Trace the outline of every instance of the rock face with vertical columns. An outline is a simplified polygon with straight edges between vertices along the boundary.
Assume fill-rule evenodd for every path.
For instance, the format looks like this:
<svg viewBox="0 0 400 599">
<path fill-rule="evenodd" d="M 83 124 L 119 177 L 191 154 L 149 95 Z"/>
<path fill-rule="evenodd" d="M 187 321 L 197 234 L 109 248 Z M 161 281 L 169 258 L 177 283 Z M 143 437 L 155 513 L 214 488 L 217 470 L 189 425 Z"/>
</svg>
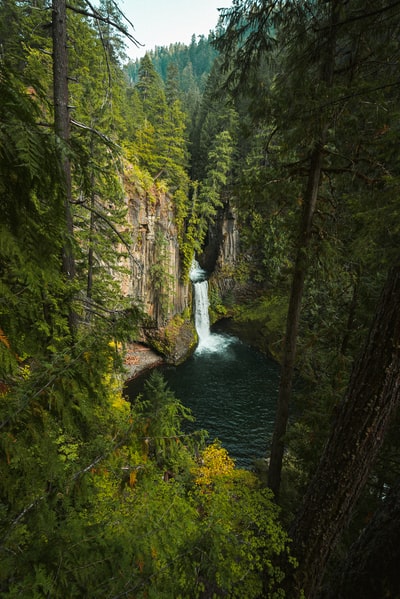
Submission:
<svg viewBox="0 0 400 599">
<path fill-rule="evenodd" d="M 143 191 L 127 174 L 125 185 L 127 220 L 125 232 L 129 234 L 131 241 L 129 256 L 123 260 L 126 273 L 121 278 L 121 286 L 124 294 L 132 299 L 135 304 L 140 304 L 148 318 L 147 325 L 143 327 L 141 341 L 147 343 L 163 356 L 167 362 L 176 364 L 184 360 L 194 349 L 197 339 L 192 316 L 192 286 L 190 281 L 184 278 L 178 243 L 178 231 L 175 223 L 173 201 L 169 195 L 155 186 L 149 191 Z M 239 250 L 239 234 L 237 229 L 235 212 L 227 202 L 217 218 L 214 226 L 210 228 L 208 243 L 202 258 L 203 265 L 209 272 L 215 271 L 221 285 L 230 287 L 234 285 L 233 272 Z"/>
<path fill-rule="evenodd" d="M 201 266 L 211 273 L 210 284 L 211 289 L 215 290 L 220 299 L 221 303 L 230 302 L 235 298 L 239 297 L 242 291 L 242 286 L 238 281 L 236 276 L 236 269 L 240 253 L 240 241 L 236 210 L 227 199 L 223 207 L 219 212 L 215 222 L 209 229 L 207 241 L 204 251 L 199 260 Z"/>
<path fill-rule="evenodd" d="M 226 266 L 234 267 L 238 258 L 240 249 L 239 238 L 239 231 L 237 225 L 237 216 L 235 208 L 231 205 L 229 201 L 225 201 L 223 208 L 218 213 L 215 223 L 209 228 L 206 244 L 203 253 L 199 258 L 200 266 L 209 272 L 222 271 Z"/>
<path fill-rule="evenodd" d="M 133 185 L 128 183 L 125 188 L 126 192 L 127 214 L 127 227 L 131 237 L 130 257 L 126 261 L 128 272 L 122 279 L 121 283 L 124 294 L 132 297 L 133 301 L 139 302 L 148 316 L 154 327 L 164 326 L 175 314 L 181 314 L 190 306 L 191 298 L 190 281 L 184 281 L 179 251 L 177 229 L 175 224 L 172 200 L 168 195 L 155 187 L 151 192 L 142 192 Z"/>
<path fill-rule="evenodd" d="M 124 260 L 125 273 L 121 277 L 121 287 L 124 295 L 130 297 L 135 305 L 140 305 L 147 317 L 145 325 L 142 327 L 140 340 L 154 348 L 169 363 L 179 363 L 194 349 L 196 341 L 196 335 L 191 316 L 192 289 L 190 281 L 184 279 L 178 244 L 178 231 L 175 223 L 173 201 L 169 195 L 155 186 L 150 191 L 144 192 L 128 176 L 125 184 L 125 198 L 127 209 L 127 219 L 125 231 L 129 236 L 131 241 L 128 255 Z"/>
</svg>

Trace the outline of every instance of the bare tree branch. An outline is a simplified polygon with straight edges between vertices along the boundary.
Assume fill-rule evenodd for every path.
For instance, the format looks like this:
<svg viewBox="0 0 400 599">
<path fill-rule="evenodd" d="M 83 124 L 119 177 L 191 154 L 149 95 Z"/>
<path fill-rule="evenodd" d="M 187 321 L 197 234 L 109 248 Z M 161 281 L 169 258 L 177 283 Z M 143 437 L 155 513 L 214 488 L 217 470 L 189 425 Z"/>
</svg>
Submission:
<svg viewBox="0 0 400 599">
<path fill-rule="evenodd" d="M 109 18 L 102 15 L 96 9 L 88 0 L 86 2 L 92 12 L 87 11 L 71 5 L 69 4 L 66 5 L 69 10 L 87 17 L 97 19 L 97 20 L 108 24 L 115 28 L 119 31 L 125 36 L 137 47 L 142 47 L 143 45 L 124 27 L 113 21 Z M 118 9 L 128 23 L 133 27 L 132 23 L 127 18 L 122 12 Z"/>
<path fill-rule="evenodd" d="M 338 21 L 335 25 L 336 28 L 340 27 L 349 23 L 361 20 L 376 16 L 394 8 L 398 7 L 400 4 L 400 0 L 381 8 L 372 11 L 367 13 L 361 13 L 350 16 L 346 20 Z M 325 31 L 328 27 L 328 26 L 317 29 L 315 31 Z"/>
<path fill-rule="evenodd" d="M 128 251 L 129 255 L 131 255 L 130 246 L 130 244 L 126 241 L 122 235 L 117 229 L 113 223 L 102 213 L 97 210 L 91 206 L 89 206 L 86 204 L 82 203 L 81 205 L 87 210 L 94 213 L 97 216 L 107 224 L 113 231 Z"/>
<path fill-rule="evenodd" d="M 76 126 L 77 127 L 91 132 L 92 133 L 96 134 L 98 136 L 104 141 L 111 145 L 112 145 L 120 150 L 120 146 L 117 144 L 110 138 L 98 130 L 91 127 L 73 119 L 70 120 L 70 121 L 72 125 Z"/>
</svg>

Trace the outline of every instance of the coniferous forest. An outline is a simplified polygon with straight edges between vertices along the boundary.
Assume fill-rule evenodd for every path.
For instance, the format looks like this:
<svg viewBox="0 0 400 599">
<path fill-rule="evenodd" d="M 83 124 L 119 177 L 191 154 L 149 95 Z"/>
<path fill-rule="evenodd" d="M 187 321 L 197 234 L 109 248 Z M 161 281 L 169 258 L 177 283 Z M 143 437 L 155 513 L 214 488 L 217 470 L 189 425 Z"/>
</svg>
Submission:
<svg viewBox="0 0 400 599">
<path fill-rule="evenodd" d="M 158 47 L 133 63 L 125 54 L 127 41 L 139 43 L 121 5 L 111 0 L 91 4 L 88 0 L 0 0 L 0 596 L 5 599 L 74 598 L 396 599 L 400 598 L 400 449 L 399 426 L 400 380 L 400 83 L 400 4 L 394 0 L 233 0 L 208 37 L 194 35 L 190 44 Z M 250 470 L 238 469 L 227 451 L 203 431 L 188 433 L 185 423 L 194 420 L 183 399 L 175 396 L 158 370 L 152 371 L 141 394 L 129 402 L 124 392 L 127 348 L 134 342 L 147 343 L 165 355 L 192 325 L 189 271 L 194 257 L 213 273 L 210 282 L 211 320 L 228 319 L 249 340 L 279 363 L 281 372 L 273 435 L 263 461 Z M 216 259 L 224 239 L 220 224 L 229 212 L 241 241 L 233 261 Z M 148 212 L 138 235 L 132 205 Z M 176 244 L 179 264 L 174 271 L 169 253 Z M 143 280 L 150 281 L 142 296 L 134 291 Z M 153 253 L 144 251 L 146 235 L 151 237 Z M 184 300 L 174 298 L 177 277 Z M 146 263 L 137 258 L 139 251 L 146 252 Z"/>
</svg>

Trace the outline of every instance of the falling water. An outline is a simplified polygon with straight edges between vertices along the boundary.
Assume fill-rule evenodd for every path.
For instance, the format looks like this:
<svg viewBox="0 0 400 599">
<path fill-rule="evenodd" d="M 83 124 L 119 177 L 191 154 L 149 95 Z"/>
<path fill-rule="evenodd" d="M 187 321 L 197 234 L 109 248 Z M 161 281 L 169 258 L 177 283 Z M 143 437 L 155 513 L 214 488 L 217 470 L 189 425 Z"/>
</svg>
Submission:
<svg viewBox="0 0 400 599">
<path fill-rule="evenodd" d="M 195 325 L 199 340 L 199 346 L 207 344 L 207 339 L 211 334 L 210 329 L 209 310 L 208 287 L 207 274 L 205 270 L 201 269 L 198 263 L 194 259 L 190 273 L 190 278 L 194 287 L 194 295 L 195 299 L 194 304 L 194 311 Z"/>
<path fill-rule="evenodd" d="M 242 342 L 236 337 L 210 331 L 207 273 L 194 262 L 190 275 L 194 287 L 195 315 L 195 323 L 199 338 L 199 344 L 194 354 L 180 366 L 164 366 L 162 370 L 168 383 L 175 394 L 192 412 L 196 419 L 195 423 L 185 423 L 189 431 L 203 429 L 208 430 L 210 441 L 217 437 L 240 467 L 252 468 L 253 460 L 264 457 L 273 428 L 276 398 L 278 393 L 279 373 L 278 366 L 260 353 Z M 130 383 L 129 394 L 132 400 L 142 391 L 146 374 L 142 380 L 136 379 Z"/>
<path fill-rule="evenodd" d="M 234 338 L 230 336 L 210 332 L 209 305 L 207 272 L 201 268 L 196 260 L 193 261 L 190 273 L 190 278 L 194 287 L 194 311 L 195 325 L 199 340 L 198 345 L 196 349 L 196 353 L 213 352 L 219 352 L 224 350 L 233 342 Z"/>
</svg>

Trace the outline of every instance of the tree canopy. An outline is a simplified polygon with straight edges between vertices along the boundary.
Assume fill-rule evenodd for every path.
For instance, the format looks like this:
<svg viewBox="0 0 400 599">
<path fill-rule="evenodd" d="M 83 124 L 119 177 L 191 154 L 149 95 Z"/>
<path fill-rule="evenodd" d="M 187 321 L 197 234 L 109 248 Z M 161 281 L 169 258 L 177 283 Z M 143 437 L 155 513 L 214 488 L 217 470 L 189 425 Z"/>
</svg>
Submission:
<svg viewBox="0 0 400 599">
<path fill-rule="evenodd" d="M 1 597 L 194 597 L 288 598 L 353 597 L 356 584 L 368 599 L 399 595 L 394 558 L 385 556 L 385 542 L 394 543 L 398 524 L 400 449 L 397 432 L 399 393 L 399 194 L 398 123 L 399 6 L 397 2 L 235 0 L 223 10 L 215 33 L 148 53 L 139 61 L 125 63 L 124 35 L 135 43 L 130 24 L 116 2 L 38 0 L 34 3 L 3 0 L 0 6 L 0 588 Z M 211 300 L 231 318 L 256 323 L 283 369 L 268 475 L 240 470 L 217 440 L 210 444 L 204 431 L 186 432 L 191 413 L 155 370 L 136 399 L 128 403 L 123 392 L 125 343 L 136 339 L 146 316 L 137 299 L 122 291 L 120 281 L 131 256 L 132 229 L 127 225 L 125 186 L 133 184 L 140 202 L 154 202 L 158 193 L 169 197 L 184 274 L 188 274 L 194 255 L 204 258 L 223 214 L 233 210 L 240 233 L 240 253 L 232 265 L 216 264 L 215 280 L 228 276 L 239 291 L 224 294 L 223 284 Z M 166 237 L 156 222 L 154 244 L 158 261 L 148 267 L 160 314 L 166 319 L 170 285 Z M 359 581 L 361 571 L 375 580 Z"/>
</svg>

